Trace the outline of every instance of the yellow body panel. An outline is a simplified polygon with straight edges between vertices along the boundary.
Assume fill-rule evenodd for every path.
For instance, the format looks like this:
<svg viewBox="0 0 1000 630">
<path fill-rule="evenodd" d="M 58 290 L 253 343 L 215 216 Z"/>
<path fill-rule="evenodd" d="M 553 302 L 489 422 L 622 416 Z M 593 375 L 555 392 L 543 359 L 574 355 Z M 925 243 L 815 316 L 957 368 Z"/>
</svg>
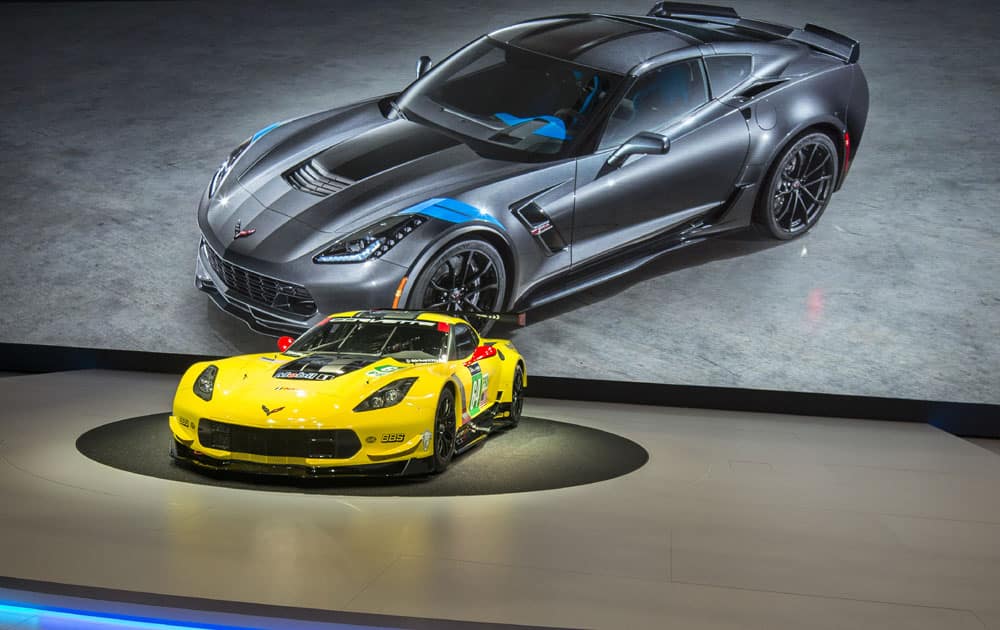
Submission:
<svg viewBox="0 0 1000 630">
<path fill-rule="evenodd" d="M 182 377 L 174 399 L 170 427 L 175 439 L 199 456 L 221 461 L 234 461 L 277 466 L 295 466 L 316 469 L 361 466 L 432 457 L 433 451 L 432 437 L 437 403 L 448 382 L 456 394 L 457 427 L 493 411 L 493 406 L 511 401 L 511 387 L 515 366 L 524 360 L 508 340 L 490 340 L 500 352 L 466 366 L 470 356 L 451 361 L 409 364 L 386 356 L 366 366 L 325 381 L 278 379 L 274 375 L 282 366 L 302 356 L 273 353 L 246 355 L 192 365 Z M 198 424 L 203 419 L 257 429 L 350 429 L 358 436 L 362 449 L 348 459 L 290 457 L 223 451 L 207 447 L 198 440 Z M 354 411 L 355 407 L 378 389 L 398 379 L 417 377 L 403 401 L 390 407 L 368 411 Z M 207 402 L 193 392 L 196 379 L 209 364 L 218 369 L 211 399 Z M 450 324 L 467 323 L 461 319 L 423 312 L 418 318 Z M 353 312 L 330 316 L 336 318 L 355 316 Z"/>
</svg>

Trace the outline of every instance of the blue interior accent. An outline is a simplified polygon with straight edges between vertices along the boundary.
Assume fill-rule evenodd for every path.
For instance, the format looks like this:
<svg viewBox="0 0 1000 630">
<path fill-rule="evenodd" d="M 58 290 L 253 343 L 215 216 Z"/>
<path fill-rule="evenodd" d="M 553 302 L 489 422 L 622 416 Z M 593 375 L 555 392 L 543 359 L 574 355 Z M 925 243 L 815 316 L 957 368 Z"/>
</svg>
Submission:
<svg viewBox="0 0 1000 630">
<path fill-rule="evenodd" d="M 555 139 L 562 140 L 568 139 L 567 131 L 564 122 L 560 119 L 554 116 L 543 115 L 528 117 L 520 117 L 507 113 L 501 112 L 493 115 L 505 124 L 511 126 L 515 126 L 533 120 L 544 120 L 547 124 L 533 131 L 533 135 L 538 135 Z"/>
<path fill-rule="evenodd" d="M 593 98 L 599 89 L 599 79 L 597 75 L 594 75 L 592 83 L 593 83 L 593 88 L 586 98 L 580 110 L 581 115 L 587 111 L 591 103 Z"/>
<path fill-rule="evenodd" d="M 401 214 L 418 214 L 452 223 L 461 223 L 474 220 L 480 220 L 494 225 L 505 231 L 506 227 L 494 216 L 466 203 L 450 198 L 433 198 L 405 209 Z"/>
</svg>

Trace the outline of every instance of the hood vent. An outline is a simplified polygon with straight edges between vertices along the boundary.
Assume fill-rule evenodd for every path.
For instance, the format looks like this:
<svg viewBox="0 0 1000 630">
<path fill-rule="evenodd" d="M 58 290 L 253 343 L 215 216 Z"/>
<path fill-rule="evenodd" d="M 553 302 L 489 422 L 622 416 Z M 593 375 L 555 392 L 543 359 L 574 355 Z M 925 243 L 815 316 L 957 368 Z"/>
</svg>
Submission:
<svg viewBox="0 0 1000 630">
<path fill-rule="evenodd" d="M 291 186 L 301 191 L 318 196 L 325 197 L 341 191 L 352 185 L 355 181 L 335 174 L 328 171 L 315 159 L 310 159 L 284 174 L 284 178 Z"/>
</svg>

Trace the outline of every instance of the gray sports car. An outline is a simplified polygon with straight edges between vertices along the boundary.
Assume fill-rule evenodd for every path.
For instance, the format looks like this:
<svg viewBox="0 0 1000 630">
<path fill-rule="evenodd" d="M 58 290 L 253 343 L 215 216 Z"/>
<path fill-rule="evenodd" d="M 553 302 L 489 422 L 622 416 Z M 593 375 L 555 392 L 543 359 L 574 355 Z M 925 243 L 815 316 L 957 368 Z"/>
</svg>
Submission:
<svg viewBox="0 0 1000 630">
<path fill-rule="evenodd" d="M 241 143 L 221 166 L 200 201 L 199 220 L 202 233 L 195 283 L 225 309 L 263 333 L 299 333 L 332 311 L 376 307 L 472 312 L 528 309 L 621 274 L 672 250 L 756 223 L 775 239 L 792 239 L 812 228 L 843 181 L 860 144 L 868 110 L 868 89 L 855 40 L 810 24 L 801 29 L 742 18 L 731 8 L 660 1 L 646 16 L 586 14 L 549 17 L 516 24 L 475 40 L 432 68 L 426 56 L 417 61 L 417 79 L 404 91 L 269 126 Z"/>
</svg>

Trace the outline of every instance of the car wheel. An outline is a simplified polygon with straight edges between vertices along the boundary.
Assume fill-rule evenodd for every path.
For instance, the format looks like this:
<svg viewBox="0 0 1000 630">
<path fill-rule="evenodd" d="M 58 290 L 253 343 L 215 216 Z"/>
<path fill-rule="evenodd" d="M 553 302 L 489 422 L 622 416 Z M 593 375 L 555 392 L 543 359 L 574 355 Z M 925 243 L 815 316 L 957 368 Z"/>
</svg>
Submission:
<svg viewBox="0 0 1000 630">
<path fill-rule="evenodd" d="M 434 472 L 441 472 L 447 468 L 455 452 L 456 430 L 457 420 L 455 409 L 455 392 L 449 388 L 442 389 L 435 416 L 433 441 L 434 453 Z"/>
<path fill-rule="evenodd" d="M 515 370 L 511 391 L 512 396 L 511 398 L 509 423 L 511 427 L 517 426 L 520 420 L 522 413 L 524 398 L 523 389 L 523 369 L 519 363 Z"/>
<path fill-rule="evenodd" d="M 782 240 L 788 240 L 800 236 L 816 224 L 829 202 L 838 174 L 838 155 L 836 146 L 827 134 L 817 132 L 806 135 L 793 143 L 782 152 L 769 171 L 757 203 L 757 222 L 770 236 Z"/>
<path fill-rule="evenodd" d="M 503 308 L 506 288 L 506 273 L 503 259 L 495 247 L 486 242 L 478 240 L 470 240 L 453 244 L 437 254 L 421 271 L 416 281 L 409 301 L 413 307 L 431 311 L 477 313 L 497 312 Z M 489 326 L 477 326 L 482 334 Z"/>
</svg>

